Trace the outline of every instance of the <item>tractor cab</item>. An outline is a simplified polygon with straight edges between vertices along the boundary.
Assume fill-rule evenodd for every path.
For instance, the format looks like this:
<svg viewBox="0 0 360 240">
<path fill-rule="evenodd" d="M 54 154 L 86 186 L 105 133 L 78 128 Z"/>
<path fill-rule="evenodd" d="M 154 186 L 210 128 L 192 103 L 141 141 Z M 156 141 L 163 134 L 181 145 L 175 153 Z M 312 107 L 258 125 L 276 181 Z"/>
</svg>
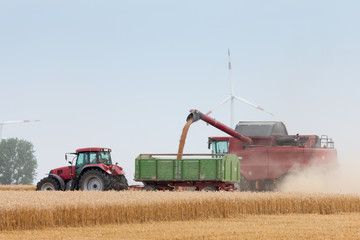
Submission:
<svg viewBox="0 0 360 240">
<path fill-rule="evenodd" d="M 110 166 L 111 164 L 112 166 L 111 155 L 111 149 L 107 148 L 84 148 L 82 149 L 77 149 L 76 151 L 77 159 L 76 157 L 75 172 L 75 178 L 78 178 L 85 167 L 95 166 L 102 165 L 106 165 L 105 168 Z"/>
<path fill-rule="evenodd" d="M 111 157 L 111 149 L 107 148 L 81 148 L 83 149 L 78 149 L 77 148 L 76 153 L 66 153 L 65 155 L 65 159 L 68 160 L 68 154 L 72 154 L 76 155 L 76 165 L 84 163 L 89 164 L 97 164 L 102 163 L 100 164 L 110 165 L 112 164 Z M 73 164 L 73 161 L 69 161 L 70 164 Z"/>
</svg>

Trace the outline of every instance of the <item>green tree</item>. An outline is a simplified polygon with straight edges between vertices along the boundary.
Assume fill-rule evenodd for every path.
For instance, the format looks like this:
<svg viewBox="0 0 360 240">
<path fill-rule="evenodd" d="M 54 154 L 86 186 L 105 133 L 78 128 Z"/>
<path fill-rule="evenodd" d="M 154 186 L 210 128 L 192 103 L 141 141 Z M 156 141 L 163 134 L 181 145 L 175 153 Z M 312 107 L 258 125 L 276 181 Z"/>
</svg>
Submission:
<svg viewBox="0 0 360 240">
<path fill-rule="evenodd" d="M 16 138 L 9 138 L 0 142 L 0 184 L 32 184 L 34 179 L 36 175 L 37 161 L 34 154 L 34 148 L 32 143 L 25 140 L 20 140 Z"/>
</svg>

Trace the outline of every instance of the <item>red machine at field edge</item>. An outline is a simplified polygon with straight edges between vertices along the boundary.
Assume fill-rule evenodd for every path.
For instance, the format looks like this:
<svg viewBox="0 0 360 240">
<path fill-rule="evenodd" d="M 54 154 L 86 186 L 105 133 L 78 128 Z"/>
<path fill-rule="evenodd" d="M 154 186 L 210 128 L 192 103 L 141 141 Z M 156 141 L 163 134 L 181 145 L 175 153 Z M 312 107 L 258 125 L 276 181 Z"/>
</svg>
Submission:
<svg viewBox="0 0 360 240">
<path fill-rule="evenodd" d="M 302 170 L 311 166 L 317 166 L 326 171 L 330 168 L 337 167 L 338 163 L 337 152 L 334 146 L 334 142 L 326 136 L 306 135 L 288 135 L 285 125 L 281 122 L 268 121 L 248 122 L 239 122 L 234 130 L 197 110 L 191 110 L 187 120 L 192 119 L 192 121 L 202 120 L 233 137 L 209 137 L 209 148 L 212 147 L 212 152 L 217 154 L 222 153 L 228 153 L 235 154 L 242 157 L 240 173 L 241 171 L 240 188 L 241 191 L 270 191 L 275 189 L 284 177 L 293 171 Z"/>
<path fill-rule="evenodd" d="M 111 155 L 111 149 L 107 148 L 91 147 L 93 148 L 87 148 L 77 149 L 75 153 L 69 153 L 65 154 L 65 158 L 67 161 L 67 156 L 71 154 L 75 155 L 73 161 L 69 161 L 70 166 L 52 169 L 48 175 L 37 183 L 37 190 L 45 191 L 46 190 L 101 190 L 103 191 L 112 189 L 117 190 L 123 190 L 127 189 L 128 182 L 125 176 L 125 173 L 121 167 L 116 164 L 112 164 Z M 75 159 L 75 165 L 72 164 Z"/>
</svg>

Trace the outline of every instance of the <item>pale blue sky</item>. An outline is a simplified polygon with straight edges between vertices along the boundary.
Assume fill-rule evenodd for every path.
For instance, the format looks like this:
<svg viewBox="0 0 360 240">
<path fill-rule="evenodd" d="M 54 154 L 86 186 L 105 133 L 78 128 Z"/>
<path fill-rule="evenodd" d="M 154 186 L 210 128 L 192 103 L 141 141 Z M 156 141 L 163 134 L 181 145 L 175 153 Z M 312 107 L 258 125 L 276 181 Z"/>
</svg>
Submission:
<svg viewBox="0 0 360 240">
<path fill-rule="evenodd" d="M 359 94 L 360 63 L 359 2 L 355 1 L 133 1 L 8 1 L 0 0 L 0 72 L 1 94 L 0 120 L 41 119 L 39 123 L 4 126 L 4 136 L 26 139 L 34 143 L 39 166 L 37 179 L 41 178 L 52 168 L 66 165 L 63 154 L 86 146 L 101 146 L 113 148 L 113 159 L 125 168 L 129 181 L 133 178 L 135 157 L 141 153 L 176 153 L 180 135 L 189 109 L 194 108 L 206 112 L 229 95 L 229 83 L 227 65 L 227 49 L 231 48 L 234 86 L 236 95 L 247 99 L 276 114 L 274 118 L 241 103 L 236 103 L 236 120 L 274 120 L 286 122 L 289 134 L 327 134 L 333 138 L 342 161 L 354 158 L 360 133 Z M 190 129 L 184 151 L 188 153 L 207 152 L 207 137 L 211 135 L 225 135 L 203 123 L 196 123 Z M 230 123 L 230 104 L 215 112 L 212 116 L 226 124 Z"/>
</svg>

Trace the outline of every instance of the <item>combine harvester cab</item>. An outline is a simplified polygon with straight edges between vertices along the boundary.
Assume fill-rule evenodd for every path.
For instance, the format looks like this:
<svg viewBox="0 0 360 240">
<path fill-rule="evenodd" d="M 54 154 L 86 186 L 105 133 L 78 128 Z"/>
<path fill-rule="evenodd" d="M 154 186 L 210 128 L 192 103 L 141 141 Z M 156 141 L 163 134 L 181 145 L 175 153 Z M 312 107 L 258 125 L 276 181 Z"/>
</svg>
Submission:
<svg viewBox="0 0 360 240">
<path fill-rule="evenodd" d="M 234 185 L 240 181 L 240 162 L 241 158 L 233 154 L 181 154 L 186 159 L 177 159 L 175 158 L 177 154 L 140 154 L 135 161 L 135 181 L 141 181 L 144 185 L 144 190 L 152 191 L 157 190 L 173 190 L 181 188 L 185 189 L 213 191 L 224 190 L 234 190 L 237 188 Z"/>
<path fill-rule="evenodd" d="M 124 170 L 116 164 L 112 164 L 111 155 L 111 149 L 107 148 L 84 148 L 80 149 L 77 149 L 75 153 L 69 153 L 65 154 L 65 158 L 67 161 L 68 155 L 75 155 L 72 161 L 69 161 L 70 166 L 58 168 L 51 170 L 47 177 L 44 178 L 37 183 L 37 190 L 45 191 L 48 190 L 93 190 L 104 191 L 112 189 L 117 190 L 126 190 L 128 185 Z"/>
<path fill-rule="evenodd" d="M 287 175 L 295 171 L 301 171 L 310 167 L 315 167 L 325 172 L 338 167 L 337 151 L 334 147 L 334 142 L 326 136 L 306 135 L 289 135 L 283 122 L 268 121 L 256 122 L 239 122 L 234 130 L 215 120 L 197 110 L 191 110 L 187 120 L 192 119 L 192 121 L 202 120 L 232 136 L 230 137 L 209 137 L 209 148 L 212 148 L 212 154 L 219 154 L 230 153 L 242 157 L 240 173 L 241 173 L 240 186 L 240 191 L 270 191 L 275 189 Z"/>
</svg>

